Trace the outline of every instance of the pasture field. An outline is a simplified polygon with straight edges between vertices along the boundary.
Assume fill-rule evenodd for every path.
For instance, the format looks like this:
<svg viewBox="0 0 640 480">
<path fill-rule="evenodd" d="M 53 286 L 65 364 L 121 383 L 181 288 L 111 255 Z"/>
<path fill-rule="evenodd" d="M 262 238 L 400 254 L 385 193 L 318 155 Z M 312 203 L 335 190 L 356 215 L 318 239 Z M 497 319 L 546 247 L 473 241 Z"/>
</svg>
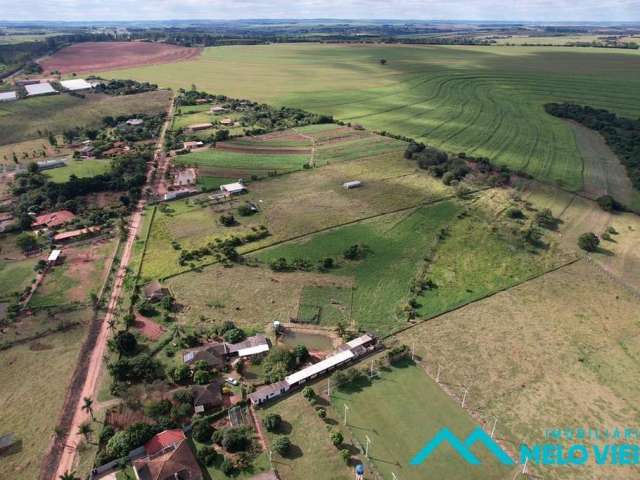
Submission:
<svg viewBox="0 0 640 480">
<path fill-rule="evenodd" d="M 452 221 L 463 208 L 454 202 L 445 201 L 428 207 L 421 207 L 413 211 L 385 216 L 322 233 L 299 242 L 289 243 L 261 252 L 256 256 L 266 264 L 281 257 L 291 261 L 299 257 L 308 260 L 315 266 L 322 258 L 332 257 L 338 265 L 330 272 L 335 275 L 353 278 L 354 286 L 351 310 L 351 320 L 361 329 L 372 330 L 379 334 L 388 333 L 404 325 L 404 321 L 397 313 L 409 299 L 411 282 L 415 277 L 421 261 L 437 244 L 439 231 Z M 364 244 L 369 250 L 362 259 L 355 261 L 343 259 L 343 251 L 355 244 Z M 324 304 L 320 307 L 330 307 Z"/>
<path fill-rule="evenodd" d="M 62 264 L 53 267 L 46 275 L 43 282 L 37 289 L 29 303 L 29 307 L 57 306 L 75 302 L 88 304 L 90 293 L 98 293 L 102 284 L 105 280 L 107 274 L 106 269 L 109 257 L 113 254 L 115 244 L 113 240 L 103 240 L 98 243 L 94 243 L 62 249 L 62 254 L 65 258 Z"/>
<path fill-rule="evenodd" d="M 548 248 L 533 251 L 523 248 L 523 244 L 508 236 L 509 223 L 501 222 L 481 208 L 469 210 L 466 217 L 451 224 L 444 239 L 440 242 L 434 256 L 427 268 L 427 277 L 437 285 L 417 297 L 418 307 L 417 312 L 420 317 L 428 318 L 460 305 L 482 298 L 491 293 L 518 283 L 547 271 L 574 258 L 572 254 L 559 251 L 555 241 L 551 241 Z"/>
<path fill-rule="evenodd" d="M 197 60 L 170 66 L 154 66 L 118 71 L 116 75 L 157 82 L 164 86 L 188 88 L 193 83 L 207 91 L 306 109 L 315 112 L 333 115 L 340 120 L 359 123 L 369 128 L 407 135 L 447 150 L 489 157 L 492 161 L 525 171 L 542 180 L 552 182 L 573 191 L 583 188 L 583 160 L 570 127 L 545 113 L 542 105 L 552 101 L 567 101 L 606 109 L 636 119 L 640 114 L 640 97 L 628 94 L 640 88 L 640 56 L 638 52 L 603 49 L 524 47 L 423 46 L 286 44 L 274 46 L 237 46 L 209 48 Z M 388 61 L 380 66 L 380 58 Z"/>
<path fill-rule="evenodd" d="M 155 114 L 167 110 L 171 93 L 165 90 L 159 90 L 135 95 L 121 96 L 110 96 L 102 94 L 87 94 L 85 99 L 68 95 L 56 95 L 30 98 L 15 102 L 11 102 L 0 105 L 0 145 L 3 145 L 38 139 L 47 140 L 46 131 L 50 131 L 56 134 L 60 134 L 65 130 L 80 126 L 95 127 L 100 125 L 104 116 L 118 116 L 136 113 Z"/>
<path fill-rule="evenodd" d="M 197 166 L 203 168 L 205 172 L 209 171 L 239 170 L 249 172 L 262 172 L 263 175 L 269 172 L 285 173 L 303 168 L 303 164 L 309 160 L 309 155 L 257 153 L 233 152 L 215 148 L 190 153 L 176 157 L 176 163 L 184 165 Z"/>
<path fill-rule="evenodd" d="M 308 288 L 323 290 L 341 289 L 350 290 L 351 282 L 349 278 L 338 277 L 312 272 L 276 273 L 266 269 L 241 266 L 226 268 L 220 265 L 214 265 L 197 272 L 191 272 L 168 279 L 166 284 L 173 293 L 178 303 L 190 306 L 177 314 L 179 322 L 192 325 L 220 322 L 232 318 L 235 323 L 247 328 L 262 332 L 274 320 L 288 322 L 297 315 L 302 291 Z"/>
<path fill-rule="evenodd" d="M 423 366 L 435 377 L 438 363 L 443 367 L 440 379 L 446 389 L 459 397 L 465 385 L 470 387 L 466 404 L 489 425 L 498 417 L 497 438 L 510 439 L 517 438 L 519 442 L 543 442 L 545 428 L 580 427 L 599 429 L 617 425 L 635 424 L 640 413 L 637 401 L 640 372 L 638 361 L 640 350 L 637 334 L 639 298 L 614 281 L 585 259 L 539 278 L 419 325 L 399 335 L 398 340 L 414 346 Z M 614 478 L 622 474 L 619 466 L 606 468 L 589 463 L 578 468 L 533 468 L 531 473 L 552 479 L 576 478 L 587 479 Z M 630 479 L 639 473 L 635 467 L 623 476 Z"/>
<path fill-rule="evenodd" d="M 352 467 L 348 467 L 340 457 L 338 450 L 330 442 L 328 429 L 325 422 L 319 418 L 314 409 L 301 394 L 296 394 L 258 410 L 259 417 L 264 418 L 267 414 L 274 413 L 281 415 L 283 421 L 283 425 L 280 431 L 273 433 L 266 432 L 269 444 L 273 443 L 278 436 L 286 435 L 290 438 L 292 445 L 291 453 L 286 457 L 282 457 L 274 453 L 273 462 L 282 480 L 296 480 L 302 478 L 312 480 L 324 480 L 328 478 L 335 480 L 347 480 L 352 478 L 353 474 Z M 333 424 L 337 423 L 336 419 L 332 419 Z"/>
<path fill-rule="evenodd" d="M 53 182 L 62 183 L 68 181 L 71 175 L 74 175 L 79 178 L 97 176 L 110 170 L 111 164 L 110 160 L 85 159 L 83 160 L 68 160 L 66 166 L 45 171 L 45 173 Z"/>
<path fill-rule="evenodd" d="M 48 142 L 48 138 L 41 138 L 32 140 L 10 144 L 0 146 L 0 171 L 4 165 L 9 169 L 15 168 L 16 164 L 14 160 L 14 153 L 19 165 L 31 162 L 41 160 L 43 150 L 47 157 L 54 157 L 68 155 L 71 151 L 63 147 L 52 147 Z"/>
<path fill-rule="evenodd" d="M 407 362 L 398 366 L 380 370 L 371 382 L 367 381 L 342 389 L 333 388 L 331 402 L 337 412 L 343 412 L 346 404 L 349 409 L 347 420 L 348 427 L 360 445 L 366 445 L 366 435 L 371 439 L 369 454 L 370 460 L 384 479 L 391 479 L 394 472 L 399 478 L 410 480 L 422 480 L 426 478 L 438 478 L 456 480 L 507 480 L 513 477 L 514 469 L 502 465 L 481 446 L 476 445 L 471 449 L 483 463 L 479 466 L 468 465 L 448 444 L 443 444 L 421 466 L 410 466 L 410 459 L 442 428 L 447 427 L 460 438 L 464 438 L 478 425 L 417 365 Z"/>
<path fill-rule="evenodd" d="M 42 458 L 54 433 L 67 388 L 85 332 L 83 326 L 60 333 L 50 335 L 31 343 L 18 346 L 0 352 L 0 381 L 3 386 L 3 394 L 0 398 L 0 422 L 4 431 L 14 433 L 21 442 L 18 452 L 0 457 L 0 470 L 10 478 L 37 478 Z"/>
<path fill-rule="evenodd" d="M 0 299 L 9 299 L 16 293 L 21 293 L 28 286 L 32 283 L 36 276 L 34 269 L 39 257 L 30 258 L 17 260 L 0 260 Z"/>
</svg>

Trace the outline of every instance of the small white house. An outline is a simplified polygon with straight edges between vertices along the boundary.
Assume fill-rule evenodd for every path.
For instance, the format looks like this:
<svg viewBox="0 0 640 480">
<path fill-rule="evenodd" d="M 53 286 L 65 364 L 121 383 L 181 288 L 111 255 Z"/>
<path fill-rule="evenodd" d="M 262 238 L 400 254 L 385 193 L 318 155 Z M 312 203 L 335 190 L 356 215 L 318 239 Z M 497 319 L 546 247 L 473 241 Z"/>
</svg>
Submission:
<svg viewBox="0 0 640 480">
<path fill-rule="evenodd" d="M 358 188 L 362 186 L 362 182 L 358 180 L 354 180 L 356 181 L 350 181 L 343 184 L 343 188 L 348 189 Z"/>
<path fill-rule="evenodd" d="M 83 79 L 72 79 L 70 80 L 66 80 L 60 81 L 60 85 L 67 90 L 74 91 L 79 91 L 92 89 L 92 85 Z"/>
<path fill-rule="evenodd" d="M 242 183 L 238 182 L 222 185 L 220 187 L 221 192 L 230 195 L 238 194 L 243 192 L 246 191 L 246 188 Z"/>
<path fill-rule="evenodd" d="M 56 250 L 52 250 L 47 260 L 50 265 L 58 264 L 61 260 L 60 256 L 61 254 L 61 250 L 59 249 L 54 249 Z"/>
</svg>

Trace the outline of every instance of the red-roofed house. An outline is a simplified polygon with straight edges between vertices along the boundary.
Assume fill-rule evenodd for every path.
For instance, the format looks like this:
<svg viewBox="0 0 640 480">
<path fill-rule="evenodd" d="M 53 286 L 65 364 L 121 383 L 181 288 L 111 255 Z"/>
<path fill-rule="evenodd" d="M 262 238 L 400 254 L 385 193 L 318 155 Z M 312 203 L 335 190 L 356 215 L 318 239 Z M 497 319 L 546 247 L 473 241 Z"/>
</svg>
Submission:
<svg viewBox="0 0 640 480">
<path fill-rule="evenodd" d="M 71 221 L 75 218 L 75 215 L 71 212 L 67 210 L 62 210 L 54 212 L 37 216 L 34 220 L 32 227 L 36 228 L 41 227 L 53 228 L 61 226 Z"/>
<path fill-rule="evenodd" d="M 138 480 L 203 480 L 202 472 L 188 441 L 184 440 L 159 452 L 155 455 L 150 455 L 144 458 L 133 461 L 134 474 Z"/>
<path fill-rule="evenodd" d="M 166 430 L 157 434 L 143 446 L 147 454 L 151 456 L 186 439 L 184 432 L 180 429 L 175 429 L 171 430 Z"/>
</svg>

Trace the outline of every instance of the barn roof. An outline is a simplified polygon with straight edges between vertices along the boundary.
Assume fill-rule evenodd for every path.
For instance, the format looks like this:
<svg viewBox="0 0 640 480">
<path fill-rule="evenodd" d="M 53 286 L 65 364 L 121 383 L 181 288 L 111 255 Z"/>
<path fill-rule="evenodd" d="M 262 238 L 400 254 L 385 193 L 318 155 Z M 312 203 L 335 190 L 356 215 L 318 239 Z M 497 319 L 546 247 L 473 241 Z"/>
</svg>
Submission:
<svg viewBox="0 0 640 480">
<path fill-rule="evenodd" d="M 66 89 L 73 91 L 92 89 L 92 85 L 83 79 L 74 79 L 70 80 L 64 80 L 59 83 Z"/>
<path fill-rule="evenodd" d="M 25 88 L 27 92 L 27 96 L 32 96 L 50 94 L 58 92 L 52 87 L 50 83 L 44 82 L 45 83 L 40 83 L 29 85 L 25 85 L 24 89 Z"/>
</svg>

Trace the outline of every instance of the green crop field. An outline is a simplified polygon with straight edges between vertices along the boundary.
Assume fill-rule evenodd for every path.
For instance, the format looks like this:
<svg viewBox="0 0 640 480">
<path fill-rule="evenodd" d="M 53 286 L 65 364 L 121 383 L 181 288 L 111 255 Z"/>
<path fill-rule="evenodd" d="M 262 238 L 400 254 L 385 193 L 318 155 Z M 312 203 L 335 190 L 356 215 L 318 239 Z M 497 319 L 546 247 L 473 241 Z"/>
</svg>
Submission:
<svg viewBox="0 0 640 480">
<path fill-rule="evenodd" d="M 369 128 L 407 135 L 448 150 L 487 156 L 497 163 L 523 170 L 542 180 L 555 182 L 568 189 L 579 190 L 583 184 L 583 161 L 570 128 L 560 120 L 546 115 L 542 106 L 549 101 L 568 101 L 603 108 L 634 118 L 640 116 L 640 96 L 630 94 L 640 89 L 640 55 L 634 51 L 612 51 L 608 49 L 592 49 L 528 47 L 382 46 L 304 45 L 210 47 L 196 60 L 177 65 L 158 65 L 118 71 L 116 75 L 157 82 L 165 86 L 188 88 L 191 84 L 214 93 L 245 97 L 333 115 L 342 120 L 359 123 Z M 387 65 L 380 65 L 380 58 L 387 59 Z"/>
<path fill-rule="evenodd" d="M 53 182 L 67 182 L 72 174 L 80 178 L 85 177 L 92 177 L 107 172 L 110 168 L 110 160 L 101 160 L 87 159 L 82 161 L 70 160 L 68 161 L 66 166 L 45 171 L 45 173 Z"/>
<path fill-rule="evenodd" d="M 405 480 L 443 479 L 454 480 L 484 480 L 511 479 L 514 473 L 511 469 L 500 464 L 479 445 L 471 448 L 482 462 L 481 466 L 472 466 L 465 462 L 449 445 L 443 444 L 421 466 L 410 466 L 409 461 L 440 429 L 446 427 L 460 438 L 465 438 L 476 426 L 475 422 L 425 374 L 420 367 L 408 363 L 400 366 L 381 371 L 371 384 L 359 385 L 342 390 L 332 389 L 332 404 L 338 412 L 344 412 L 344 405 L 349 406 L 348 427 L 361 445 L 366 445 L 366 435 L 371 439 L 369 454 L 372 462 L 385 479 L 392 478 L 392 473 Z"/>
<path fill-rule="evenodd" d="M 257 256 L 261 261 L 268 262 L 283 257 L 289 260 L 300 258 L 308 259 L 314 266 L 321 258 L 330 257 L 336 259 L 338 266 L 333 273 L 355 277 L 351 319 L 361 328 L 374 330 L 378 333 L 387 333 L 403 325 L 396 312 L 408 299 L 410 292 L 410 285 L 419 267 L 420 261 L 436 244 L 438 232 L 458 214 L 461 207 L 453 202 L 445 201 L 429 207 L 423 207 L 408 213 L 394 214 L 319 234 L 304 242 L 292 243 L 266 250 Z M 363 259 L 356 261 L 343 260 L 342 253 L 353 244 L 363 244 L 371 250 Z"/>
<path fill-rule="evenodd" d="M 103 116 L 116 116 L 137 113 L 157 113 L 167 109 L 170 98 L 170 92 L 163 90 L 135 95 L 123 96 L 109 96 L 101 94 L 88 94 L 85 99 L 68 95 L 57 95 L 29 98 L 15 102 L 10 102 L 0 105 L 0 145 L 15 143 L 38 138 L 47 139 L 46 130 L 51 131 L 57 134 L 75 127 L 95 127 L 100 126 Z"/>
</svg>

